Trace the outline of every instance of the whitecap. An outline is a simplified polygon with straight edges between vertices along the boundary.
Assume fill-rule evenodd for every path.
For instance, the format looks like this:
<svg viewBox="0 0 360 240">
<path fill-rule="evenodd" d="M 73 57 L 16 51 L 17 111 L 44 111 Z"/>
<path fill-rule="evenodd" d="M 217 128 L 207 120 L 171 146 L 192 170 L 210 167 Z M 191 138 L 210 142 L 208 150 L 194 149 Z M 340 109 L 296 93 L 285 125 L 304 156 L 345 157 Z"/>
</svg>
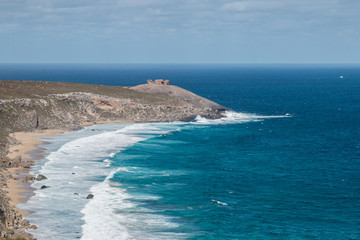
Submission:
<svg viewBox="0 0 360 240">
<path fill-rule="evenodd" d="M 119 169 L 118 167 L 116 171 L 119 172 L 131 172 L 125 167 L 119 167 Z"/>
<path fill-rule="evenodd" d="M 156 214 L 151 210 L 143 208 L 130 201 L 132 199 L 138 199 L 142 197 L 146 199 L 151 199 L 151 196 L 142 196 L 136 197 L 129 194 L 123 189 L 119 187 L 114 187 L 109 180 L 113 177 L 115 171 L 112 171 L 104 181 L 95 185 L 91 188 L 91 192 L 95 197 L 87 203 L 81 211 L 84 215 L 82 219 L 86 222 L 82 226 L 82 239 L 90 240 L 101 239 L 117 239 L 121 240 L 130 239 L 170 239 L 174 233 L 164 231 L 152 233 L 152 229 L 161 229 L 163 230 L 178 227 L 176 223 L 172 222 L 171 219 L 162 215 Z"/>
<path fill-rule="evenodd" d="M 132 207 L 129 203 L 123 200 L 129 197 L 125 192 L 120 190 L 113 184 L 110 186 L 107 179 L 104 184 L 102 178 L 111 176 L 111 160 L 109 159 L 113 154 L 144 140 L 154 135 L 162 134 L 172 129 L 164 130 L 154 124 L 133 124 L 127 125 L 98 126 L 99 131 L 91 131 L 79 133 L 70 133 L 67 135 L 69 140 L 66 141 L 65 136 L 62 136 L 62 144 L 55 149 L 46 157 L 47 161 L 38 172 L 48 177 L 46 184 L 50 186 L 46 191 L 42 190 L 35 191 L 35 195 L 25 204 L 24 210 L 28 210 L 35 211 L 35 213 L 25 217 L 38 226 L 37 231 L 29 230 L 39 239 L 69 239 L 81 236 L 81 226 L 93 228 L 92 221 L 83 223 L 81 210 L 86 206 L 85 215 L 86 220 L 92 217 L 93 212 L 100 209 L 95 203 L 101 199 L 103 206 L 112 197 L 116 196 L 121 197 L 118 203 L 123 206 Z M 99 219 L 106 219 L 107 212 L 118 209 L 118 205 L 112 205 L 105 211 L 98 212 Z M 126 232 L 126 228 L 120 231 L 121 225 L 116 219 L 112 223 L 109 218 L 109 225 L 116 225 L 116 234 L 112 236 Z M 90 193 L 96 193 L 94 199 L 87 201 L 86 196 Z M 100 180 L 103 186 L 107 185 L 107 188 L 95 190 Z M 34 182 L 33 187 L 40 189 L 42 182 Z M 119 168 L 118 171 L 126 171 L 126 168 Z M 109 193 L 115 195 L 111 197 L 105 193 Z M 48 216 L 45 220 L 42 216 Z M 77 138 L 71 135 L 80 136 Z M 141 134 L 146 132 L 146 136 Z M 74 197 L 74 193 L 79 194 Z M 63 226 L 59 229 L 57 226 Z M 112 188 L 116 189 L 115 193 Z M 107 191 L 111 187 L 111 191 Z M 91 205 L 92 201 L 95 205 Z"/>
<path fill-rule="evenodd" d="M 212 125 L 225 124 L 232 124 L 249 122 L 253 122 L 260 121 L 264 119 L 277 118 L 283 118 L 292 117 L 292 115 L 287 113 L 288 114 L 282 115 L 270 115 L 266 116 L 254 114 L 237 112 L 233 111 L 225 111 L 224 116 L 218 119 L 208 119 L 204 117 L 198 116 L 195 118 L 195 122 L 191 122 L 194 124 Z"/>
<path fill-rule="evenodd" d="M 228 206 L 228 204 L 224 202 L 218 201 L 220 200 L 213 199 L 211 200 L 219 205 L 226 206 Z"/>
</svg>

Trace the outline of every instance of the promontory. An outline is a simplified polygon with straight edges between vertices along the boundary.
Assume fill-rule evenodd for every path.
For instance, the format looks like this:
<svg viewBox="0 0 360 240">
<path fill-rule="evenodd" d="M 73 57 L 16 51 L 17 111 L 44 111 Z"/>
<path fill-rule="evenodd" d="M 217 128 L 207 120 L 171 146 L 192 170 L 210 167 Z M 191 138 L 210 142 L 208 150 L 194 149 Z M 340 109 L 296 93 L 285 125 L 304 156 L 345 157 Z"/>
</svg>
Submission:
<svg viewBox="0 0 360 240">
<path fill-rule="evenodd" d="M 199 115 L 208 118 L 220 118 L 226 108 L 218 104 L 179 87 L 170 85 L 168 80 L 157 79 L 146 84 L 130 87 L 109 86 L 59 82 L 31 81 L 0 81 L 0 183 L 1 187 L 0 194 L 0 239 L 33 239 L 31 235 L 25 232 L 27 228 L 34 227 L 28 221 L 23 219 L 19 211 L 11 202 L 8 193 L 9 189 L 8 181 L 15 178 L 9 170 L 11 168 L 27 168 L 31 166 L 32 160 L 25 160 L 18 156 L 10 155 L 9 149 L 13 144 L 23 144 L 12 136 L 17 132 L 34 132 L 55 129 L 77 130 L 86 125 L 119 121 L 128 122 L 155 122 L 188 121 Z M 21 181 L 35 180 L 31 176 Z"/>
</svg>

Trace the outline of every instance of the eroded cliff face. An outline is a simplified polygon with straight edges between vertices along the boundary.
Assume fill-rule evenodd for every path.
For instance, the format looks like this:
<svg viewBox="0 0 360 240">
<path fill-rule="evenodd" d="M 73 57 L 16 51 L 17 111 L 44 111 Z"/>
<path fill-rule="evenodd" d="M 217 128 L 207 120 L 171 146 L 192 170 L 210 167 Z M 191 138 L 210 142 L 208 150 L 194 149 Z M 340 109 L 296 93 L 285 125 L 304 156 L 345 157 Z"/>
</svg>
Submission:
<svg viewBox="0 0 360 240">
<path fill-rule="evenodd" d="M 0 189 L 0 239 L 33 239 L 31 234 L 25 232 L 25 230 L 31 227 L 29 221 L 22 218 L 21 214 L 10 204 L 10 200 L 6 193 L 3 189 Z M 3 186 L 6 181 L 6 178 L 11 177 L 7 171 L 0 169 L 0 182 Z"/>
<path fill-rule="evenodd" d="M 202 108 L 184 100 L 173 97 L 169 97 L 163 100 L 150 103 L 139 99 L 121 98 L 116 98 L 92 93 L 78 92 L 72 92 L 63 94 L 53 94 L 40 98 L 24 98 L 5 100 L 0 100 L 1 114 L 0 112 L 1 128 L 6 134 L 15 131 L 30 131 L 36 129 L 71 128 L 78 126 L 86 122 L 91 122 L 113 120 L 120 120 L 132 122 L 142 122 L 188 120 L 198 115 L 215 118 L 220 116 L 221 110 L 209 108 Z"/>
<path fill-rule="evenodd" d="M 47 129 L 77 129 L 83 124 L 89 122 L 107 121 L 112 120 L 134 122 L 159 122 L 189 120 L 199 115 L 209 118 L 219 118 L 226 108 L 190 92 L 175 86 L 157 86 L 140 85 L 131 89 L 119 87 L 66 83 L 17 81 L 0 81 L 0 185 L 6 186 L 6 179 L 12 177 L 5 168 L 22 166 L 22 160 L 8 159 L 7 154 L 9 146 L 15 140 L 8 136 L 13 132 Z M 31 235 L 26 234 L 23 230 L 29 227 L 29 223 L 23 220 L 20 214 L 9 204 L 9 200 L 4 191 L 0 189 L 0 234 L 1 238 L 22 236 L 31 240 Z"/>
</svg>

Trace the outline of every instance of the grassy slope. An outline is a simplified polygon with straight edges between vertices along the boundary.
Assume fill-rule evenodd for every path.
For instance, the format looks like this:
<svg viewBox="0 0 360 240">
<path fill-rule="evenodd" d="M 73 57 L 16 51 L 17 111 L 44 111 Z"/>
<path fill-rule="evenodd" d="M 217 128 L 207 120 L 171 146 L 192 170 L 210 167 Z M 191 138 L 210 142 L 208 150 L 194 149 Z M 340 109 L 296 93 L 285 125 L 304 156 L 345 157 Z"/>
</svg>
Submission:
<svg viewBox="0 0 360 240">
<path fill-rule="evenodd" d="M 118 98 L 129 98 L 143 100 L 148 102 L 165 101 L 170 98 L 165 96 L 140 93 L 123 87 L 115 86 L 109 86 L 89 84 L 58 82 L 32 81 L 13 81 L 15 80 L 6 81 L 0 80 L 0 100 L 12 99 L 17 98 L 38 98 L 38 96 L 45 96 L 49 94 L 56 94 L 74 92 L 85 92 L 98 94 Z"/>
</svg>

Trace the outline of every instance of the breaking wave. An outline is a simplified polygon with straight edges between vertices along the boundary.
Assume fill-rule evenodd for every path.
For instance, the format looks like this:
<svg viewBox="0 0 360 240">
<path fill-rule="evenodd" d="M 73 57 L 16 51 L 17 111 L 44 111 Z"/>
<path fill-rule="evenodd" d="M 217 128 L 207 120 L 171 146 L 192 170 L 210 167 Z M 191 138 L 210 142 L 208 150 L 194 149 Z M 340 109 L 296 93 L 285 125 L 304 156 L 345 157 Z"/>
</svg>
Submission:
<svg viewBox="0 0 360 240">
<path fill-rule="evenodd" d="M 219 119 L 209 119 L 199 116 L 196 117 L 194 123 L 197 124 L 213 125 L 222 124 L 232 124 L 250 122 L 260 121 L 265 119 L 276 118 L 285 118 L 292 117 L 292 115 L 291 114 L 279 115 L 265 116 L 254 114 L 237 112 L 233 111 L 226 111 L 223 117 Z"/>
</svg>

